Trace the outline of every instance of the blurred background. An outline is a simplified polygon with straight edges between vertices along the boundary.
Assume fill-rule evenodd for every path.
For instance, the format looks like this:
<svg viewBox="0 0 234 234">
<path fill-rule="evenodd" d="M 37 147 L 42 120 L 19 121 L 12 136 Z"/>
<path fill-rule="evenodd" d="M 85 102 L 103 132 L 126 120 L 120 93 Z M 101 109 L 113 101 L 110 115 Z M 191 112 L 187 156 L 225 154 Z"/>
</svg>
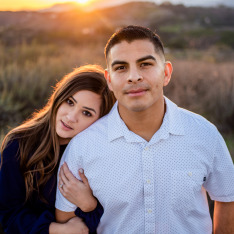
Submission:
<svg viewBox="0 0 234 234">
<path fill-rule="evenodd" d="M 223 5 L 216 1 L 207 0 L 190 2 L 190 1 L 149 1 L 82 0 L 62 3 L 58 0 L 45 1 L 41 0 L 29 1 L 18 1 L 10 0 L 0 3 L 0 118 L 0 142 L 8 130 L 17 125 L 27 118 L 34 110 L 38 110 L 46 103 L 55 83 L 74 68 L 85 64 L 96 63 L 105 67 L 103 50 L 107 40 L 114 31 L 120 27 L 131 24 L 136 24 L 148 27 L 159 34 L 166 48 L 166 56 L 174 65 L 173 77 L 170 84 L 165 90 L 165 94 L 180 106 L 201 114 L 217 126 L 225 139 L 233 158 L 234 156 L 234 4 L 231 0 L 222 1 Z"/>
<path fill-rule="evenodd" d="M 108 38 L 119 28 L 131 24 L 140 25 L 148 27 L 160 35 L 166 49 L 166 58 L 172 62 L 174 70 L 171 82 L 165 90 L 165 95 L 182 107 L 202 115 L 216 125 L 225 139 L 233 159 L 234 157 L 234 2 L 230 0 L 216 1 L 207 0 L 197 1 L 176 0 L 170 1 L 153 1 L 81 0 L 74 2 L 68 2 L 52 0 L 18 1 L 10 0 L 6 1 L 0 0 L 0 143 L 7 132 L 30 116 L 32 112 L 44 106 L 48 99 L 56 82 L 73 69 L 81 65 L 96 63 L 105 67 L 105 63 L 103 51 Z"/>
</svg>

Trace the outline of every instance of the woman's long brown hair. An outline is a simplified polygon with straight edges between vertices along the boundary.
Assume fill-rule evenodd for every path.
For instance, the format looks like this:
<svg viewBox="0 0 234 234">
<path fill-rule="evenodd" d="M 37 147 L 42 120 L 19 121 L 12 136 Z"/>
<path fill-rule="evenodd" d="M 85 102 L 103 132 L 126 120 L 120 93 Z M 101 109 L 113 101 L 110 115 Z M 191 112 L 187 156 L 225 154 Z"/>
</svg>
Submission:
<svg viewBox="0 0 234 234">
<path fill-rule="evenodd" d="M 100 117 L 101 117 L 108 113 L 112 107 L 115 101 L 113 94 L 108 88 L 106 81 L 104 77 L 104 72 L 102 68 L 96 65 L 87 65 L 76 69 L 67 75 L 59 82 L 57 84 L 52 95 L 48 101 L 47 105 L 40 111 L 33 113 L 32 117 L 19 126 L 10 131 L 5 137 L 1 146 L 1 163 L 3 163 L 3 151 L 12 140 L 17 139 L 19 143 L 20 165 L 21 172 L 24 178 L 26 190 L 26 201 L 30 198 L 34 190 L 35 192 L 36 190 L 43 201 L 42 189 L 49 179 L 54 173 L 59 160 L 59 153 L 60 147 L 55 127 L 55 123 L 57 111 L 60 105 L 77 92 L 83 90 L 91 91 L 100 95 L 102 99 Z"/>
</svg>

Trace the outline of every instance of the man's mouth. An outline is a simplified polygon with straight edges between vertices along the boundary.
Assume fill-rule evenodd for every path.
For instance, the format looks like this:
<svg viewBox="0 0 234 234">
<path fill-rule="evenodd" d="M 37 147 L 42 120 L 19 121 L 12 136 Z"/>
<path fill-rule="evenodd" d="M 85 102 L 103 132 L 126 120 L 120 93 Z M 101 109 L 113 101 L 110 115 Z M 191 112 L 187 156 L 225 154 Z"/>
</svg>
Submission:
<svg viewBox="0 0 234 234">
<path fill-rule="evenodd" d="M 139 96 L 141 96 L 145 94 L 148 90 L 147 89 L 139 88 L 138 89 L 134 89 L 128 90 L 127 89 L 126 94 L 132 97 Z"/>
</svg>

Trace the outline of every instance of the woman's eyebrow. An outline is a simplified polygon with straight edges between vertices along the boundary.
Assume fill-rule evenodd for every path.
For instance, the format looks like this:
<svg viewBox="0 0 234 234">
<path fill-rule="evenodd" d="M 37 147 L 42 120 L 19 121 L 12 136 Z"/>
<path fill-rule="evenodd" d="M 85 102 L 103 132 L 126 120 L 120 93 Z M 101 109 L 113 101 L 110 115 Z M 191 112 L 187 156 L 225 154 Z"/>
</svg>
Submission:
<svg viewBox="0 0 234 234">
<path fill-rule="evenodd" d="M 74 102 L 77 103 L 77 102 L 73 96 L 71 96 L 71 100 L 72 98 Z"/>
<path fill-rule="evenodd" d="M 84 108 L 94 112 L 96 115 L 96 111 L 92 108 L 84 106 L 82 107 Z"/>
</svg>

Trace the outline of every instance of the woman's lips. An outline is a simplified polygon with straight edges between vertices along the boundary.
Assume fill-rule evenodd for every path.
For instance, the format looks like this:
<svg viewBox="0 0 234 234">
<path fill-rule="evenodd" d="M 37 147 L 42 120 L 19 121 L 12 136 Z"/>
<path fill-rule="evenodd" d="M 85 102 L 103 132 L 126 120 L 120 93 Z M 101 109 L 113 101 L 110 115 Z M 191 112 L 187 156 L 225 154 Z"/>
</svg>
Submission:
<svg viewBox="0 0 234 234">
<path fill-rule="evenodd" d="M 72 128 L 61 120 L 62 125 L 65 129 L 66 130 L 74 130 Z"/>
</svg>

